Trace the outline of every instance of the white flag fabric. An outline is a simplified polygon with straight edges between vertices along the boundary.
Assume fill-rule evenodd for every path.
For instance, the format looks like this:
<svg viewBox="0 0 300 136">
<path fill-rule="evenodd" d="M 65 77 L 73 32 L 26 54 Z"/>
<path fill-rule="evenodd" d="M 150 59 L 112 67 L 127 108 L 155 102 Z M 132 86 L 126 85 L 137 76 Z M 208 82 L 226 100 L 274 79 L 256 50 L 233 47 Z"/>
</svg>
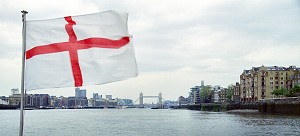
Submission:
<svg viewBox="0 0 300 136">
<path fill-rule="evenodd" d="M 108 11 L 99 13 L 76 16 L 69 16 L 55 19 L 31 21 L 26 21 L 26 50 L 25 83 L 25 87 L 27 90 L 31 90 L 51 88 L 70 87 L 74 86 L 76 87 L 88 85 L 97 85 L 117 81 L 124 80 L 128 78 L 137 76 L 137 66 L 132 45 L 131 44 L 131 39 L 128 33 L 127 24 L 127 13 L 120 13 L 113 11 Z"/>
</svg>

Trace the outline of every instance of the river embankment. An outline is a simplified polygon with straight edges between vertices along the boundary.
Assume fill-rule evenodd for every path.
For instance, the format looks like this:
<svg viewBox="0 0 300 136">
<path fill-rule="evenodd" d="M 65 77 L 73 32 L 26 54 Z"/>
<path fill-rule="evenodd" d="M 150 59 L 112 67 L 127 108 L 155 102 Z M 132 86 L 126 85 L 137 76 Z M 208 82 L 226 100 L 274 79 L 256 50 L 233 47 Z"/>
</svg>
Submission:
<svg viewBox="0 0 300 136">
<path fill-rule="evenodd" d="M 183 105 L 179 107 L 182 108 L 186 108 L 191 110 L 212 111 L 217 112 L 221 111 L 240 110 L 250 109 L 251 110 L 257 110 L 261 113 L 276 114 L 296 114 L 300 115 L 300 97 L 288 97 L 286 98 L 280 98 L 268 99 L 262 100 L 258 102 L 231 103 L 227 102 L 223 103 L 206 103 L 187 105 Z"/>
</svg>

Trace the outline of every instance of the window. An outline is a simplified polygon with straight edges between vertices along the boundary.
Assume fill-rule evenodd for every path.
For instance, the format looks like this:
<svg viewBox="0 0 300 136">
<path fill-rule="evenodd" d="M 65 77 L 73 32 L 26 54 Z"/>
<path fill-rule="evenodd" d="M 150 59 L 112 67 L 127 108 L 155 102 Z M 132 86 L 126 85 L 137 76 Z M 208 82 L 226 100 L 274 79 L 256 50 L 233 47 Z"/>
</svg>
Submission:
<svg viewBox="0 0 300 136">
<path fill-rule="evenodd" d="M 273 80 L 273 77 L 270 77 L 270 80 Z"/>
<path fill-rule="evenodd" d="M 283 80 L 283 77 L 281 77 L 281 80 Z"/>
<path fill-rule="evenodd" d="M 273 82 L 270 82 L 271 85 L 273 85 Z"/>
<path fill-rule="evenodd" d="M 281 82 L 281 85 L 283 85 L 283 82 Z"/>
<path fill-rule="evenodd" d="M 283 75 L 283 73 L 280 74 Z"/>
</svg>

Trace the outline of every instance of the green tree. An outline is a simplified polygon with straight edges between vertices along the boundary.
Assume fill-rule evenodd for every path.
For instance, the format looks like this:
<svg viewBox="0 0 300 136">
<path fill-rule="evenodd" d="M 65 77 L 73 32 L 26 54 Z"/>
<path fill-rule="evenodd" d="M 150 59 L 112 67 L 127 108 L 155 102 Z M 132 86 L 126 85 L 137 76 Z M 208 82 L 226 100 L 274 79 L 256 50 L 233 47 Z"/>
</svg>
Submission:
<svg viewBox="0 0 300 136">
<path fill-rule="evenodd" d="M 283 94 L 284 96 L 288 97 L 292 96 L 292 94 L 291 90 L 288 90 L 284 89 Z"/>
<path fill-rule="evenodd" d="M 232 84 L 228 86 L 226 94 L 226 97 L 228 101 L 233 101 L 232 98 L 233 97 L 234 85 L 233 86 Z"/>
<path fill-rule="evenodd" d="M 300 85 L 299 84 L 297 84 L 290 90 L 290 96 L 297 96 L 297 94 L 299 95 L 300 92 Z M 296 93 L 297 93 L 297 94 Z"/>
<path fill-rule="evenodd" d="M 289 94 L 288 90 L 285 89 L 281 87 L 282 88 L 276 89 L 273 90 L 272 94 L 277 96 L 280 95 L 288 95 Z"/>
<path fill-rule="evenodd" d="M 211 86 L 206 85 L 208 86 L 203 86 L 200 91 L 200 96 L 201 102 L 206 103 L 210 102 L 211 101 L 211 97 L 213 92 L 211 88 Z"/>
</svg>

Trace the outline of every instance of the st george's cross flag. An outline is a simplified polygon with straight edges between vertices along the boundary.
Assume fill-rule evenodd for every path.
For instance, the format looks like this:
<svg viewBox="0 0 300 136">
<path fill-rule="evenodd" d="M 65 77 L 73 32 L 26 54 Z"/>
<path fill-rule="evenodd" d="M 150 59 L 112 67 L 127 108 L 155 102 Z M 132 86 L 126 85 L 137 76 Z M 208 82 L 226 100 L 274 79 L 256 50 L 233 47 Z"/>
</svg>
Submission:
<svg viewBox="0 0 300 136">
<path fill-rule="evenodd" d="M 97 85 L 117 81 L 124 80 L 128 78 L 137 76 L 137 66 L 133 49 L 130 35 L 128 34 L 127 21 L 128 14 L 111 11 L 104 11 L 106 12 L 76 16 L 70 16 L 59 18 L 46 20 L 26 21 L 26 37 L 25 86 L 26 90 L 30 90 L 50 88 L 71 87 L 76 87 L 88 85 Z"/>
</svg>

